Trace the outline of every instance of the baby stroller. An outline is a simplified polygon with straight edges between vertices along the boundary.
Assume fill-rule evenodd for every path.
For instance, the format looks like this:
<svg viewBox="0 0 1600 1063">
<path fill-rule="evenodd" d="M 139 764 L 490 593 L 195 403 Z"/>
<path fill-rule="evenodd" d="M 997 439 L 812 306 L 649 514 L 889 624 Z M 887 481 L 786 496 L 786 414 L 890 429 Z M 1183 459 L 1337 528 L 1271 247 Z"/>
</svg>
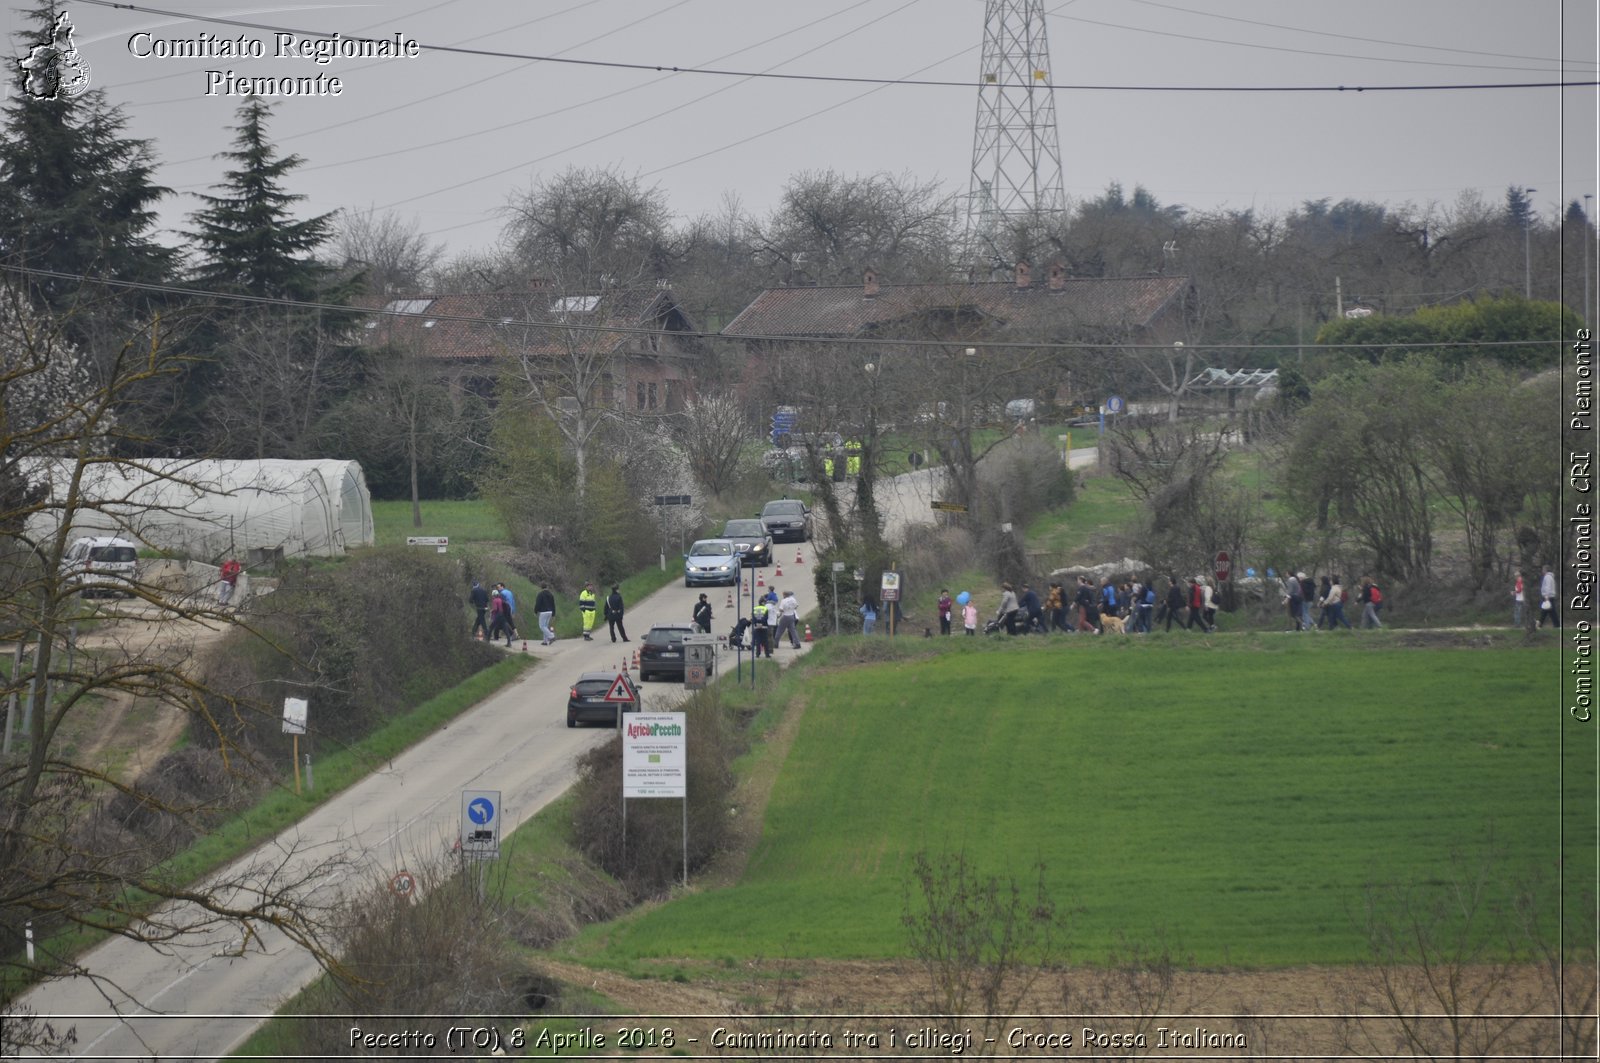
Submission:
<svg viewBox="0 0 1600 1063">
<path fill-rule="evenodd" d="M 993 635 L 1004 631 L 1004 624 L 1002 620 L 995 618 L 989 620 L 984 627 L 984 635 Z"/>
<path fill-rule="evenodd" d="M 729 647 L 738 650 L 745 649 L 744 635 L 751 625 L 751 621 L 747 616 L 739 620 L 730 633 L 727 640 Z"/>
</svg>

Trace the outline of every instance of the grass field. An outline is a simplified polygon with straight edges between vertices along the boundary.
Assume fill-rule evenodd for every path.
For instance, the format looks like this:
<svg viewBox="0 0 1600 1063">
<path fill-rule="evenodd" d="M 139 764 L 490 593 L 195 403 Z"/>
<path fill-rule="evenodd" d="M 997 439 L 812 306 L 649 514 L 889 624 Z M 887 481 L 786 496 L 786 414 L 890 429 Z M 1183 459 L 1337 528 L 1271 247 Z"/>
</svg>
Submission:
<svg viewBox="0 0 1600 1063">
<path fill-rule="evenodd" d="M 420 528 L 413 525 L 411 503 L 407 500 L 384 500 L 372 502 L 376 545 L 403 545 L 409 536 L 449 536 L 453 543 L 482 542 L 505 542 L 509 536 L 498 512 L 485 500 L 424 500 L 421 504 L 423 524 Z"/>
<path fill-rule="evenodd" d="M 1058 904 L 1074 908 L 1079 954 L 1103 956 L 1120 932 L 1144 940 L 1161 931 L 1202 964 L 1266 966 L 1352 962 L 1364 955 L 1358 919 L 1367 885 L 1446 888 L 1453 854 L 1482 855 L 1492 837 L 1504 881 L 1553 880 L 1558 844 L 1559 670 L 1554 646 L 1422 649 L 1379 638 L 1302 640 L 1238 635 L 1209 646 L 1157 638 L 1068 645 L 955 640 L 945 653 L 862 668 L 807 668 L 795 678 L 806 714 L 767 808 L 762 837 L 738 886 L 692 895 L 592 931 L 574 946 L 594 962 L 623 964 L 650 957 L 888 957 L 903 953 L 903 889 L 914 853 L 964 850 L 982 871 L 1026 877 L 1039 859 Z M 1569 839 L 1573 867 L 1593 868 L 1592 837 Z M 1568 802 L 1592 801 L 1592 777 Z"/>
</svg>

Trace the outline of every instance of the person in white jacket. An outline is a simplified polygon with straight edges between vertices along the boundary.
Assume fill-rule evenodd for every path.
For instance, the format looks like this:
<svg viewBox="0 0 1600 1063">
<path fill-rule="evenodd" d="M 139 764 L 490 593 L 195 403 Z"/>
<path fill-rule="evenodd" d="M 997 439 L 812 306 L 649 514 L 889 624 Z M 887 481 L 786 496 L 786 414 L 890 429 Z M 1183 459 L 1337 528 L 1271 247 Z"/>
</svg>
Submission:
<svg viewBox="0 0 1600 1063">
<path fill-rule="evenodd" d="M 1332 574 L 1331 579 L 1330 590 L 1320 603 L 1326 611 L 1329 630 L 1335 630 L 1337 626 L 1341 624 L 1348 630 L 1352 630 L 1352 626 L 1344 614 L 1344 591 L 1338 574 Z"/>
<path fill-rule="evenodd" d="M 1216 615 L 1215 592 L 1212 579 L 1202 577 L 1202 601 L 1203 615 L 1207 631 L 1212 632 L 1216 631 L 1215 621 Z"/>
</svg>

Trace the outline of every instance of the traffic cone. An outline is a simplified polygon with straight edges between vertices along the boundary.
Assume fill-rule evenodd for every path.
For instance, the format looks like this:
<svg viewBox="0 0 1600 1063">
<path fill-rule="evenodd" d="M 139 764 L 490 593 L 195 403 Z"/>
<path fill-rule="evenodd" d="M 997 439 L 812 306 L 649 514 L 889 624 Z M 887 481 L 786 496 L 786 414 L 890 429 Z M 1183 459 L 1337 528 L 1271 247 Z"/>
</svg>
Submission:
<svg viewBox="0 0 1600 1063">
<path fill-rule="evenodd" d="M 776 563 L 774 572 L 775 576 L 781 578 L 783 575 L 781 567 L 781 563 Z"/>
<path fill-rule="evenodd" d="M 801 548 L 797 546 L 797 554 L 795 562 L 796 565 L 803 565 L 804 563 Z"/>
<path fill-rule="evenodd" d="M 760 588 L 766 586 L 762 575 L 758 574 L 756 578 L 756 587 Z"/>
<path fill-rule="evenodd" d="M 806 626 L 804 641 L 809 643 L 814 641 L 811 627 L 808 622 Z"/>
<path fill-rule="evenodd" d="M 525 638 L 522 643 L 521 651 L 525 653 L 528 652 L 528 644 Z"/>
<path fill-rule="evenodd" d="M 632 656 L 632 669 L 637 670 L 639 666 L 639 651 L 635 649 Z"/>
<path fill-rule="evenodd" d="M 734 607 L 733 597 L 733 593 L 730 589 L 727 594 L 726 608 L 731 609 Z"/>
</svg>

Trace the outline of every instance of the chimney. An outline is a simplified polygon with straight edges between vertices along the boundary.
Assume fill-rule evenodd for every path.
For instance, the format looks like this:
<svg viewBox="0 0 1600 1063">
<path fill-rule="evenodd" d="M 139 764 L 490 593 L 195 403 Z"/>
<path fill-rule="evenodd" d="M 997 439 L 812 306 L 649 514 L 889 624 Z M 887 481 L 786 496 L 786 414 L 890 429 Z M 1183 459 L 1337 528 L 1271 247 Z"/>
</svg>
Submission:
<svg viewBox="0 0 1600 1063">
<path fill-rule="evenodd" d="M 1048 286 L 1050 290 L 1059 291 L 1063 289 L 1066 278 L 1066 271 L 1064 266 L 1060 261 L 1051 262 L 1048 275 Z"/>
<path fill-rule="evenodd" d="M 1019 261 L 1015 267 L 1015 284 L 1018 289 L 1028 289 L 1031 285 L 1031 269 L 1029 264 L 1025 261 Z"/>
<path fill-rule="evenodd" d="M 877 275 L 875 271 L 869 268 L 864 273 L 863 296 L 866 299 L 874 298 L 879 292 L 879 287 Z"/>
</svg>

